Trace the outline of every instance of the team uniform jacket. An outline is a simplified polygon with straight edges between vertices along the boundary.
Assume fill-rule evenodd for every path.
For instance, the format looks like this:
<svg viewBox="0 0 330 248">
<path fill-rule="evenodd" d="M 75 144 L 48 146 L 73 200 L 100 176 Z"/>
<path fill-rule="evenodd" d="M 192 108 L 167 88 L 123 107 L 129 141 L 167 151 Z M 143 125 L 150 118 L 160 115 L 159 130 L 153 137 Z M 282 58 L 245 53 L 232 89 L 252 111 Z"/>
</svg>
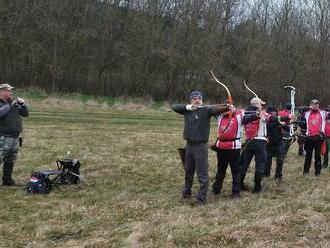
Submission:
<svg viewBox="0 0 330 248">
<path fill-rule="evenodd" d="M 305 112 L 304 116 L 306 123 L 306 135 L 309 136 L 316 136 L 320 134 L 320 132 L 326 133 L 325 132 L 326 116 L 327 116 L 326 112 L 324 110 L 320 110 L 314 111 L 310 110 L 310 111 Z"/>
<path fill-rule="evenodd" d="M 230 115 L 224 115 L 222 114 L 217 117 L 218 127 L 218 139 L 216 143 L 216 147 L 220 149 L 240 149 L 242 141 L 241 142 L 243 128 L 242 121 L 244 113 L 244 111 L 238 110 L 233 113 L 231 117 L 228 116 Z"/>
<path fill-rule="evenodd" d="M 264 111 L 263 111 L 259 114 L 260 118 L 255 114 L 248 114 L 244 115 L 242 124 L 246 125 L 245 126 L 245 130 L 246 138 L 249 140 L 253 139 L 260 140 L 267 140 L 267 122 L 270 117 L 270 115 Z M 253 111 L 257 109 L 255 108 L 251 107 L 246 110 L 248 111 Z"/>
<path fill-rule="evenodd" d="M 328 138 L 330 138 L 330 112 L 327 112 L 327 114 L 325 126 L 325 136 Z"/>
</svg>

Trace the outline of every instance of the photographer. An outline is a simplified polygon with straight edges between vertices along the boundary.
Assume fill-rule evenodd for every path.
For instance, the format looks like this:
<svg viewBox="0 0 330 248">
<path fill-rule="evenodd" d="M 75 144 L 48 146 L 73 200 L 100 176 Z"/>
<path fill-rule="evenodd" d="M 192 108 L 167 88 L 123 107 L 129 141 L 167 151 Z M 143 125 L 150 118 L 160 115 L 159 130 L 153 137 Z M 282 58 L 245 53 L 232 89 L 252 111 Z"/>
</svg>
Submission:
<svg viewBox="0 0 330 248">
<path fill-rule="evenodd" d="M 12 177 L 14 163 L 16 159 L 20 143 L 20 139 L 19 136 L 22 131 L 22 117 L 27 117 L 29 114 L 28 109 L 23 98 L 18 98 L 14 99 L 12 96 L 12 89 L 15 88 L 8 84 L 0 84 L 0 163 L 3 163 L 2 185 L 9 186 L 16 185 Z"/>
</svg>

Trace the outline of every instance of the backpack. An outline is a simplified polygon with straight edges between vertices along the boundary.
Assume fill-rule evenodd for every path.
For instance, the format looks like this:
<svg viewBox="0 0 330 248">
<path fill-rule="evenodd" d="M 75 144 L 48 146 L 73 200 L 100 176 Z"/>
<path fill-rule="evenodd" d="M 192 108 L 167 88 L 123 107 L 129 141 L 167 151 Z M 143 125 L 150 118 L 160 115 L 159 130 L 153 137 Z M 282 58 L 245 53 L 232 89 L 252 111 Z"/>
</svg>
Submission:
<svg viewBox="0 0 330 248">
<path fill-rule="evenodd" d="M 26 187 L 27 193 L 29 193 L 36 194 L 34 193 L 48 194 L 52 189 L 52 182 L 49 178 L 47 174 L 46 174 L 42 172 L 38 171 L 36 172 L 32 172 L 31 175 L 30 180 L 27 184 Z"/>
</svg>

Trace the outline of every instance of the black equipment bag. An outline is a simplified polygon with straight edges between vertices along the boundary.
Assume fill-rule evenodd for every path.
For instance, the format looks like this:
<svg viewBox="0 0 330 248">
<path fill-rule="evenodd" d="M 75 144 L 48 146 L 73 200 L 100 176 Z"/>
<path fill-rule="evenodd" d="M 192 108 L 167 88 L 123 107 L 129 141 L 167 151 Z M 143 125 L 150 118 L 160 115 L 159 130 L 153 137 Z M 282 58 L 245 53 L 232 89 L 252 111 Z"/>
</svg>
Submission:
<svg viewBox="0 0 330 248">
<path fill-rule="evenodd" d="M 63 160 L 58 160 L 56 161 L 58 168 L 59 172 L 60 170 L 61 172 L 59 179 L 58 179 L 60 184 L 76 184 L 80 181 L 79 176 L 80 178 L 80 164 L 79 160 L 75 159 L 65 159 Z"/>
<path fill-rule="evenodd" d="M 34 194 L 36 193 L 47 194 L 52 190 L 53 186 L 52 187 L 52 182 L 49 178 L 48 175 L 41 171 L 39 172 L 32 172 L 31 175 L 30 180 L 27 184 L 26 187 L 27 193 L 31 193 Z"/>
</svg>

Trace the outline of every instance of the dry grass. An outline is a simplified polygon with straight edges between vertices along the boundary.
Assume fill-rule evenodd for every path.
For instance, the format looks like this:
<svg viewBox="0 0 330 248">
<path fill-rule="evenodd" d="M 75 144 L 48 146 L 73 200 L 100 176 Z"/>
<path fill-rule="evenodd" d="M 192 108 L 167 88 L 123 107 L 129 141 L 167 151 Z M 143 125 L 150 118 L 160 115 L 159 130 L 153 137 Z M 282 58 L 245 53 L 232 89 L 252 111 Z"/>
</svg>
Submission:
<svg viewBox="0 0 330 248">
<path fill-rule="evenodd" d="M 303 158 L 296 156 L 296 146 L 292 147 L 284 166 L 284 180 L 282 184 L 276 184 L 272 178 L 264 180 L 265 192 L 259 195 L 254 195 L 250 192 L 244 192 L 239 200 L 230 200 L 231 176 L 229 170 L 225 181 L 223 193 L 217 198 L 210 194 L 208 204 L 202 208 L 195 208 L 179 202 L 180 190 L 183 180 L 183 172 L 176 149 L 183 145 L 182 134 L 183 121 L 181 117 L 168 111 L 155 111 L 142 109 L 94 108 L 84 106 L 71 109 L 69 105 L 52 107 L 52 102 L 41 107 L 33 106 L 31 116 L 25 120 L 24 144 L 15 168 L 15 179 L 22 187 L 0 187 L 0 247 L 330 247 L 330 207 L 329 184 L 330 174 L 324 170 L 319 178 L 312 176 L 302 177 Z M 48 195 L 26 195 L 23 186 L 28 180 L 30 171 L 43 168 L 55 168 L 56 159 L 62 158 L 68 150 L 82 162 L 82 171 L 90 185 L 81 184 L 56 189 Z M 210 151 L 210 174 L 212 183 L 216 170 L 216 155 Z M 247 182 L 252 189 L 253 164 L 247 178 Z M 197 180 L 193 189 L 196 193 L 198 183 Z M 214 138 L 215 130 L 213 124 L 212 134 Z"/>
</svg>

